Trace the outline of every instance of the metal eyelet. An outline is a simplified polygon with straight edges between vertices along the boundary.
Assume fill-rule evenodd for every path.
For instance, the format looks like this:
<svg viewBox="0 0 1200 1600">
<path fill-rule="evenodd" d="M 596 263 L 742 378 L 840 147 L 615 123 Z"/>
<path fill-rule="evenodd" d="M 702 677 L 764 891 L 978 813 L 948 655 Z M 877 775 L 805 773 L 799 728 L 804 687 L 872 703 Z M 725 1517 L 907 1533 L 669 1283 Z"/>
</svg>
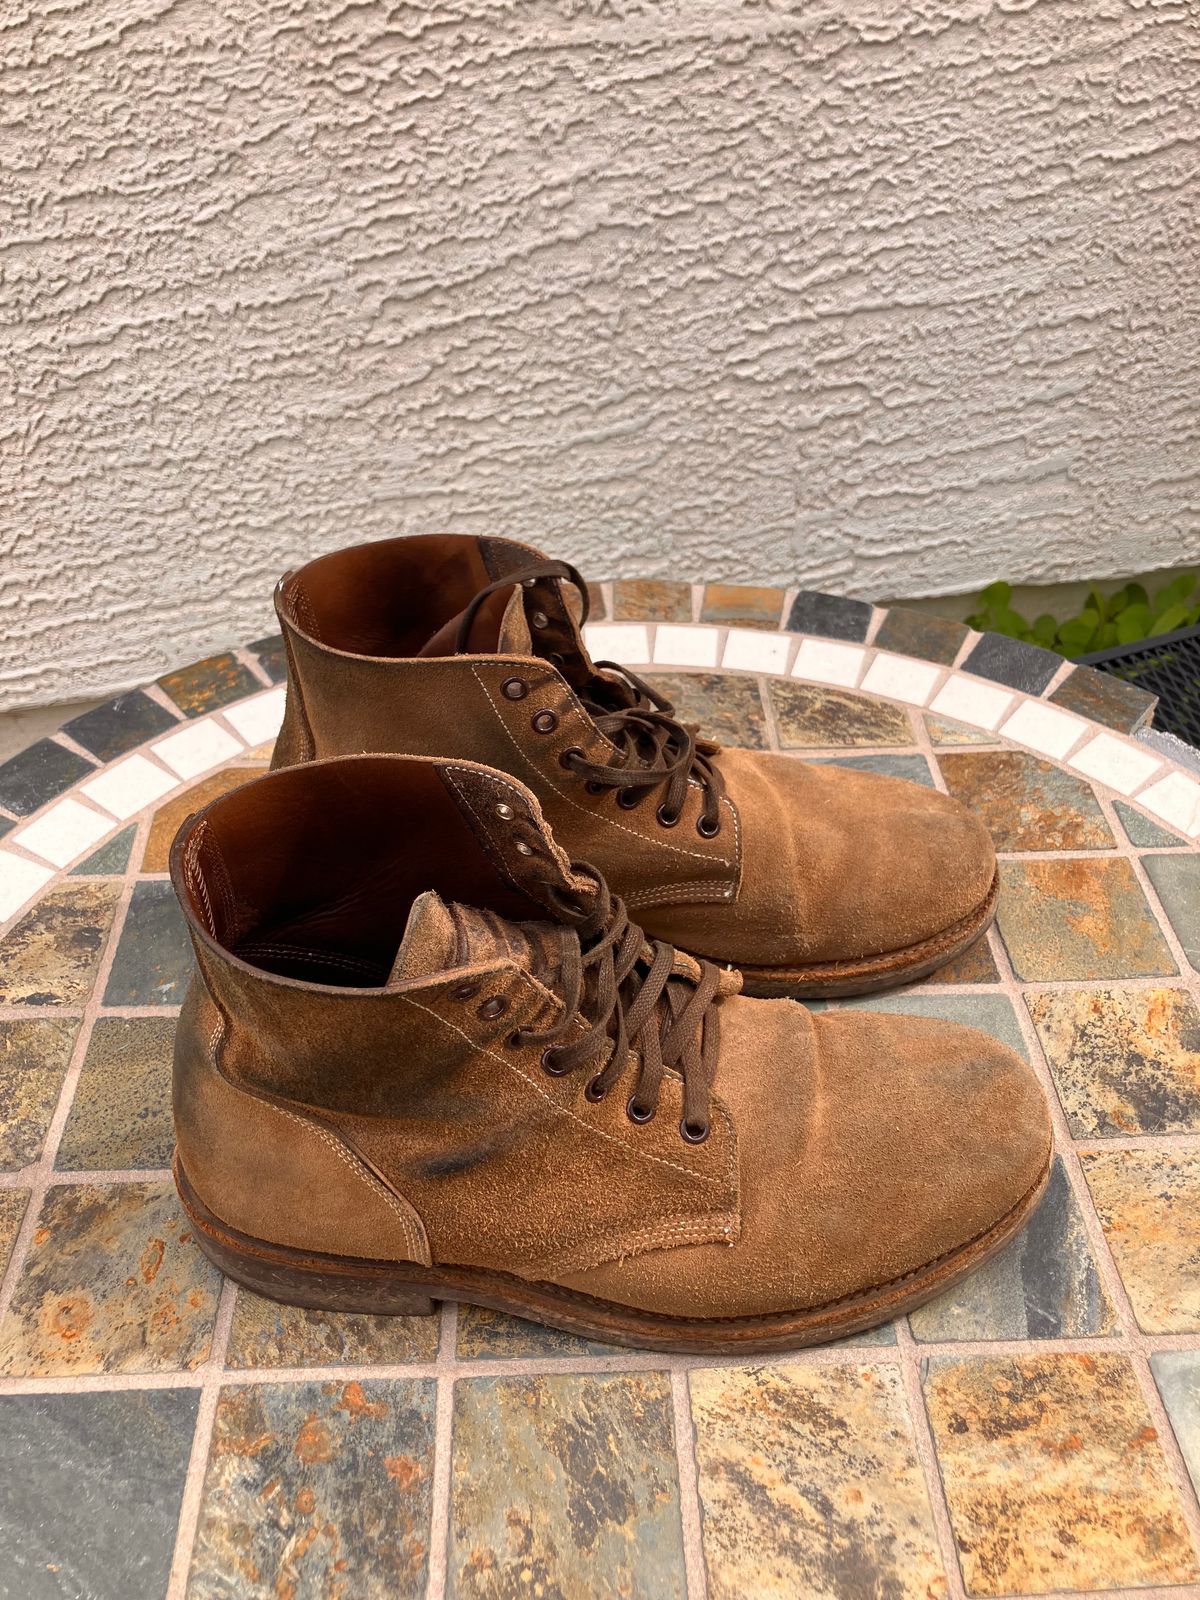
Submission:
<svg viewBox="0 0 1200 1600">
<path fill-rule="evenodd" d="M 529 693 L 528 684 L 520 678 L 512 677 L 504 680 L 501 685 L 501 694 L 513 701 L 523 699 Z"/>
<path fill-rule="evenodd" d="M 540 629 L 544 629 L 549 626 L 549 619 L 546 613 L 537 609 L 530 616 L 529 621 L 534 628 Z"/>
<path fill-rule="evenodd" d="M 641 797 L 638 790 L 633 789 L 618 790 L 617 799 L 617 804 L 621 809 L 630 810 L 634 809 L 640 802 Z"/>
<path fill-rule="evenodd" d="M 477 1009 L 477 1015 L 486 1020 L 493 1020 L 503 1015 L 509 1009 L 509 1000 L 507 996 L 497 995 L 487 998 Z"/>
<path fill-rule="evenodd" d="M 561 752 L 559 756 L 559 765 L 573 772 L 576 759 L 581 760 L 586 759 L 583 750 L 578 747 L 569 747 Z"/>
<path fill-rule="evenodd" d="M 684 1118 L 680 1123 L 680 1133 L 684 1140 L 691 1144 L 701 1144 L 708 1138 L 711 1126 L 707 1123 L 696 1125 L 689 1124 Z"/>
<path fill-rule="evenodd" d="M 558 725 L 558 719 L 555 713 L 549 710 L 540 710 L 534 714 L 531 720 L 531 725 L 535 732 L 542 734 L 549 734 L 555 731 Z"/>
<path fill-rule="evenodd" d="M 472 999 L 479 993 L 480 985 L 474 982 L 467 982 L 456 985 L 449 992 L 451 998 L 460 1001 L 466 1001 Z"/>
<path fill-rule="evenodd" d="M 638 1102 L 635 1096 L 630 1096 L 626 1109 L 629 1120 L 640 1125 L 650 1122 L 655 1114 L 655 1108 L 651 1106 L 645 1106 Z"/>
<path fill-rule="evenodd" d="M 585 781 L 585 791 L 590 795 L 598 796 L 606 792 L 606 786 L 599 782 L 592 780 Z"/>
<path fill-rule="evenodd" d="M 719 819 L 712 824 L 708 824 L 702 815 L 698 820 L 696 825 L 697 833 L 702 837 L 708 839 L 715 838 L 720 831 L 721 824 Z"/>
<path fill-rule="evenodd" d="M 554 1045 L 544 1049 L 541 1059 L 542 1070 L 548 1075 L 555 1077 L 560 1077 L 568 1075 L 570 1068 L 560 1065 L 556 1057 Z"/>
<path fill-rule="evenodd" d="M 514 808 L 506 803 L 502 802 L 496 805 L 495 810 L 496 815 L 503 820 L 507 821 L 512 820 L 515 816 Z"/>
<path fill-rule="evenodd" d="M 668 813 L 665 803 L 657 808 L 656 817 L 659 825 L 665 829 L 674 828 L 680 820 L 680 813 Z"/>
<path fill-rule="evenodd" d="M 599 1075 L 588 1082 L 584 1092 L 585 1098 L 592 1103 L 598 1103 L 606 1097 L 607 1089 L 596 1089 L 600 1081 Z"/>
<path fill-rule="evenodd" d="M 509 1048 L 519 1049 L 524 1047 L 525 1041 L 522 1029 L 518 1028 L 507 1036 L 505 1043 Z"/>
<path fill-rule="evenodd" d="M 514 846 L 518 854 L 527 857 L 534 855 L 533 847 L 523 840 L 519 839 L 515 841 Z"/>
</svg>

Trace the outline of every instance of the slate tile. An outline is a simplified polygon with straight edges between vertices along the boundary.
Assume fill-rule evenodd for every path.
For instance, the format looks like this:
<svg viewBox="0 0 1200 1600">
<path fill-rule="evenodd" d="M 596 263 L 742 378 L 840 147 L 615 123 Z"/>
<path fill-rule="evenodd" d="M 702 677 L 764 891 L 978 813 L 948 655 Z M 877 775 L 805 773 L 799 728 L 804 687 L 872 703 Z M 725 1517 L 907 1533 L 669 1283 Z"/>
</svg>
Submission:
<svg viewBox="0 0 1200 1600">
<path fill-rule="evenodd" d="M 607 616 L 607 607 L 603 588 L 601 583 L 588 582 L 587 586 L 588 598 L 588 620 L 594 622 L 605 620 Z"/>
<path fill-rule="evenodd" d="M 709 1600 L 804 1596 L 804 1600 L 854 1600 L 867 1596 L 939 1596 L 946 1589 L 928 1497 L 899 1370 L 848 1363 L 844 1366 L 773 1365 L 692 1370 L 690 1382 Z"/>
<path fill-rule="evenodd" d="M 998 737 L 995 733 L 974 729 L 964 724 L 930 714 L 925 714 L 925 722 L 931 742 L 936 746 L 950 746 L 992 744 L 997 742 Z"/>
<path fill-rule="evenodd" d="M 128 867 L 137 826 L 132 824 L 113 837 L 72 869 L 72 876 L 122 875 Z"/>
<path fill-rule="evenodd" d="M 918 990 L 914 992 L 892 993 L 860 997 L 835 1003 L 861 1009 L 941 1019 L 977 1028 L 988 1033 L 1026 1059 L 1028 1054 L 1012 1002 L 1004 995 L 964 993 L 928 994 Z"/>
<path fill-rule="evenodd" d="M 0 815 L 0 837 L 2 837 L 13 828 L 16 826 L 15 820 L 6 816 Z"/>
<path fill-rule="evenodd" d="M 64 1184 L 49 1188 L 13 1300 L 0 1328 L 0 1374 L 7 1376 L 62 1376 L 86 1373 L 125 1373 L 191 1370 L 206 1360 L 221 1281 L 218 1272 L 197 1249 L 170 1180 L 110 1185 Z"/>
<path fill-rule="evenodd" d="M 1108 988 L 1027 994 L 1025 1000 L 1041 1042 L 1073 1136 L 1083 1139 L 1200 1131 L 1200 1010 L 1186 990 L 1173 988 L 1133 989 Z"/>
<path fill-rule="evenodd" d="M 781 747 L 786 749 L 913 745 L 913 735 L 907 714 L 902 708 L 847 692 L 772 679 L 767 687 L 776 720 Z"/>
<path fill-rule="evenodd" d="M 48 738 L 43 738 L 0 765 L 0 804 L 20 818 L 30 815 L 50 800 L 62 794 L 80 780 L 95 771 L 95 767 L 83 757 Z"/>
<path fill-rule="evenodd" d="M 1137 847 L 1178 847 L 1187 843 L 1183 838 L 1143 814 L 1127 802 L 1114 798 L 1113 805 L 1124 830 L 1130 841 Z"/>
<path fill-rule="evenodd" d="M 5 1272 L 25 1213 L 29 1197 L 29 1191 L 21 1189 L 6 1189 L 0 1189 L 0 1277 Z"/>
<path fill-rule="evenodd" d="M 0 1398 L 0 1593 L 12 1600 L 147 1600 L 166 1591 L 199 1397 L 196 1389 L 128 1392 L 10 1395 Z"/>
<path fill-rule="evenodd" d="M 0 1003 L 12 1005 L 48 1005 L 81 1006 L 88 999 L 120 894 L 119 883 L 69 879 L 53 885 L 11 929 L 0 944 Z"/>
<path fill-rule="evenodd" d="M 1018 978 L 1028 981 L 1045 981 L 1175 975 L 1177 967 L 1153 918 L 1129 861 L 1121 857 L 1004 860 L 1000 864 L 1001 889 L 996 921 Z"/>
<path fill-rule="evenodd" d="M 188 1600 L 415 1600 L 424 1594 L 429 1566 L 435 1384 L 418 1379 L 247 1385 L 223 1388 L 218 1402 L 187 1591 Z"/>
<path fill-rule="evenodd" d="M 996 633 L 984 633 L 964 659 L 961 670 L 1030 694 L 1040 695 L 1062 664 L 1062 658 L 1052 651 Z"/>
<path fill-rule="evenodd" d="M 862 756 L 842 756 L 824 759 L 817 764 L 834 764 L 856 770 L 871 771 L 917 783 L 930 788 L 935 787 L 926 757 L 918 754 L 873 754 Z"/>
<path fill-rule="evenodd" d="M 873 615 L 873 608 L 868 602 L 801 589 L 796 595 L 790 608 L 786 626 L 789 631 L 861 643 L 865 641 Z"/>
<path fill-rule="evenodd" d="M 555 1600 L 590 1600 L 597 1595 L 619 1595 L 629 1600 L 683 1600 L 685 1593 L 681 1524 L 669 1378 L 660 1372 L 592 1375 L 538 1375 L 462 1380 L 455 1386 L 448 1594 L 458 1600 L 525 1594 L 553 1596 Z"/>
<path fill-rule="evenodd" d="M 0 1021 L 0 1170 L 17 1171 L 38 1159 L 64 1082 L 79 1023 L 71 1019 Z"/>
<path fill-rule="evenodd" d="M 283 639 L 281 634 L 274 634 L 252 642 L 245 648 L 255 656 L 272 683 L 284 681 L 287 675 L 286 652 Z"/>
<path fill-rule="evenodd" d="M 699 724 L 705 736 L 718 740 L 722 744 L 764 749 L 768 746 L 765 717 L 757 685 L 753 678 L 735 674 L 709 673 L 656 673 L 645 673 L 646 680 L 673 703 L 682 721 Z"/>
<path fill-rule="evenodd" d="M 1191 966 L 1200 971 L 1200 854 L 1180 854 L 1170 855 L 1144 855 L 1141 859 L 1155 892 Z"/>
<path fill-rule="evenodd" d="M 101 762 L 106 763 L 140 746 L 153 737 L 179 725 L 177 718 L 139 688 L 101 704 L 64 724 L 63 731 Z"/>
<path fill-rule="evenodd" d="M 785 591 L 777 587 L 722 584 L 710 584 L 705 587 L 701 612 L 701 621 L 717 625 L 729 625 L 741 628 L 780 629 Z"/>
<path fill-rule="evenodd" d="M 437 1353 L 440 1320 L 435 1316 L 390 1316 L 320 1311 L 276 1303 L 239 1288 L 225 1363 L 231 1369 L 386 1364 L 433 1361 Z"/>
<path fill-rule="evenodd" d="M 690 622 L 692 618 L 692 589 L 690 584 L 667 580 L 617 580 L 614 585 L 613 620 L 635 620 L 677 622 Z"/>
<path fill-rule="evenodd" d="M 930 1358 L 923 1366 L 926 1399 L 965 1584 L 970 1595 L 1082 1591 L 1189 1582 L 1197 1576 L 1197 1564 L 1160 1442 L 1127 1357 L 1116 1354 L 1042 1354 L 1017 1357 Z"/>
<path fill-rule="evenodd" d="M 1172 1351 L 1155 1353 L 1150 1359 L 1150 1365 L 1194 1486 L 1200 1494 L 1200 1351 Z"/>
<path fill-rule="evenodd" d="M 95 1022 L 56 1160 L 59 1170 L 162 1168 L 169 1166 L 174 1142 L 171 1108 L 171 1068 L 175 1027 L 175 1018 L 102 1018 Z"/>
<path fill-rule="evenodd" d="M 1067 1338 L 1109 1333 L 1114 1323 L 1113 1308 L 1101 1280 L 1087 1238 L 1084 1221 L 1060 1158 L 1055 1156 L 1047 1193 L 1022 1233 L 963 1282 L 909 1316 L 913 1336 L 923 1342 Z"/>
<path fill-rule="evenodd" d="M 262 775 L 257 768 L 239 765 L 219 769 L 166 802 L 156 810 L 149 832 L 140 871 L 147 873 L 168 872 L 170 851 L 175 836 L 185 819 L 215 799 Z"/>
<path fill-rule="evenodd" d="M 140 881 L 135 885 L 104 995 L 105 1005 L 173 1005 L 181 1003 L 193 967 L 192 952 L 184 921 L 169 880 Z"/>
<path fill-rule="evenodd" d="M 1200 1152 L 1192 1150 L 1115 1150 L 1081 1153 L 1081 1163 L 1100 1220 L 1140 1328 L 1149 1333 L 1187 1333 L 1200 1331 Z"/>
<path fill-rule="evenodd" d="M 463 1303 L 459 1307 L 457 1327 L 457 1352 L 459 1359 L 552 1357 L 615 1353 L 616 1347 L 570 1334 L 483 1307 Z"/>
<path fill-rule="evenodd" d="M 158 680 L 158 685 L 188 718 L 196 717 L 234 702 L 261 690 L 262 684 L 231 651 L 212 656 L 166 675 Z"/>
<path fill-rule="evenodd" d="M 945 665 L 951 665 L 971 630 L 963 623 L 914 609 L 899 607 L 888 609 L 873 642 L 879 648 Z"/>
<path fill-rule="evenodd" d="M 1090 785 L 1085 780 L 1037 756 L 1014 750 L 981 752 L 945 752 L 938 759 L 949 792 L 978 815 L 990 831 L 998 851 L 1114 849 L 1116 841 Z"/>
<path fill-rule="evenodd" d="M 988 940 L 986 936 L 977 940 L 975 944 L 922 981 L 927 984 L 968 984 L 995 983 L 1000 981 L 1000 974 Z"/>
<path fill-rule="evenodd" d="M 1048 697 L 1050 701 L 1091 720 L 1126 733 L 1133 733 L 1150 721 L 1158 698 L 1114 676 L 1089 666 L 1078 666 Z"/>
</svg>

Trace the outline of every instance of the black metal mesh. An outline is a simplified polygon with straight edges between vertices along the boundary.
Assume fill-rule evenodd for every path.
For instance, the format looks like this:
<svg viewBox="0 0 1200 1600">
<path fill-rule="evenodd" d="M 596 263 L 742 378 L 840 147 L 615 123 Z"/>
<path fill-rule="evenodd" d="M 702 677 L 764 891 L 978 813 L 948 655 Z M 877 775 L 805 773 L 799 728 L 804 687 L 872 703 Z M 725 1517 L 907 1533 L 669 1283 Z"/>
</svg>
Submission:
<svg viewBox="0 0 1200 1600">
<path fill-rule="evenodd" d="M 1171 733 L 1196 747 L 1200 747 L 1200 625 L 1171 634 L 1083 657 L 1082 662 L 1121 678 L 1160 698 L 1154 717 L 1154 726 Z"/>
</svg>

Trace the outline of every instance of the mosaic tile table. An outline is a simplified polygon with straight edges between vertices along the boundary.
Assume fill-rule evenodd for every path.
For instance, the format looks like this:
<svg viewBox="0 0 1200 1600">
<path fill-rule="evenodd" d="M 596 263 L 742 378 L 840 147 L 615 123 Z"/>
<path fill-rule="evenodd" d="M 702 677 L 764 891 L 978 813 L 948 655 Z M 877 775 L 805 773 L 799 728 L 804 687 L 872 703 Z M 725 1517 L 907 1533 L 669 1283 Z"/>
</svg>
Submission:
<svg viewBox="0 0 1200 1600">
<path fill-rule="evenodd" d="M 130 1600 L 152 1597 L 649 1596 L 986 1596 L 1125 1591 L 1164 1596 L 1200 1594 L 1200 786 L 1134 737 L 1151 706 L 1136 690 L 1041 652 L 919 615 L 780 590 L 643 582 L 597 591 L 593 651 L 655 674 L 688 717 L 761 746 L 903 774 L 958 794 L 986 816 L 1002 856 L 999 922 L 984 945 L 930 982 L 865 1003 L 974 1021 L 1026 1053 L 1051 1091 L 1060 1150 L 1049 1195 L 1024 1237 L 969 1283 L 900 1324 L 845 1345 L 747 1365 L 616 1351 L 469 1309 L 398 1321 L 286 1310 L 224 1285 L 189 1238 L 169 1180 L 169 1043 L 190 960 L 165 874 L 169 839 L 184 813 L 263 768 L 281 712 L 279 641 L 267 640 L 185 669 L 80 717 L 0 768 L 0 1261 L 0 1595 Z"/>
</svg>

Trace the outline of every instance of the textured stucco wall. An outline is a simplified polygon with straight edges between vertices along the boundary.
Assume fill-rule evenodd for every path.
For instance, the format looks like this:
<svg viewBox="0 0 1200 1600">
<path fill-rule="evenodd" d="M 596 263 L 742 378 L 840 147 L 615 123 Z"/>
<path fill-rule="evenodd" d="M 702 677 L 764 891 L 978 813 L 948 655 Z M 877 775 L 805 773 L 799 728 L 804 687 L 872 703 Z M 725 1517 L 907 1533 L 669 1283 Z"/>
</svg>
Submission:
<svg viewBox="0 0 1200 1600">
<path fill-rule="evenodd" d="M 591 571 L 806 580 L 859 595 L 957 591 L 1000 574 L 1037 580 L 1150 568 L 1200 553 L 1196 421 L 1200 374 L 1196 250 L 1199 10 L 1194 0 L 803 0 L 792 5 L 711 0 L 458 0 L 419 5 L 390 0 L 11 0 L 0 35 L 0 302 L 4 322 L 0 563 L 0 705 L 115 688 L 267 628 L 270 585 L 283 565 L 353 537 L 441 528 L 511 531 L 585 562 Z"/>
</svg>

